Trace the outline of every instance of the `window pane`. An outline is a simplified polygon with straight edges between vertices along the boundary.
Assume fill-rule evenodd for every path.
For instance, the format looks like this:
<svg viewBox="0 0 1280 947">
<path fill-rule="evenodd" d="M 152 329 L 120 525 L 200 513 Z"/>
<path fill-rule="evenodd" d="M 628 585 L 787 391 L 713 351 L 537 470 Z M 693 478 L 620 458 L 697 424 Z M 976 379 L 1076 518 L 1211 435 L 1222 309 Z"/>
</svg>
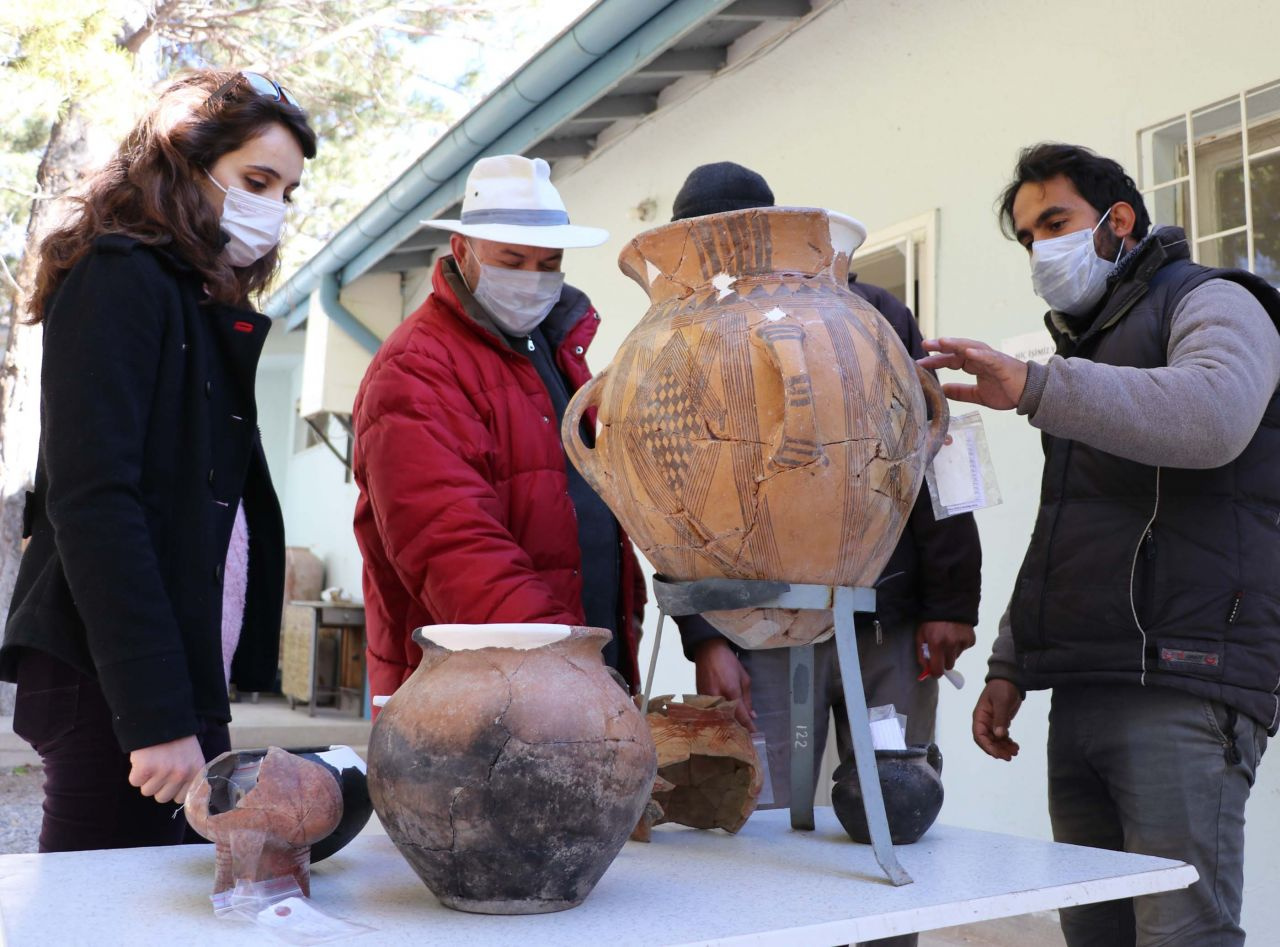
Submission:
<svg viewBox="0 0 1280 947">
<path fill-rule="evenodd" d="M 1186 174 L 1186 127 L 1184 119 L 1177 119 L 1163 126 L 1144 132 L 1142 138 L 1142 155 L 1141 182 L 1143 186 L 1157 185 Z"/>
<path fill-rule="evenodd" d="M 1274 121 L 1280 118 L 1280 84 L 1250 94 L 1246 100 L 1246 112 L 1250 128 L 1250 139 L 1249 148 L 1251 154 L 1280 145 L 1280 121 Z"/>
<path fill-rule="evenodd" d="M 1254 271 L 1274 285 L 1280 285 L 1280 155 L 1273 155 L 1251 162 L 1251 193 L 1255 252 Z"/>
<path fill-rule="evenodd" d="M 1211 239 L 1198 244 L 1199 257 L 1198 262 L 1207 266 L 1248 269 L 1246 233 L 1241 232 L 1223 237 Z"/>
<path fill-rule="evenodd" d="M 1192 116 L 1192 133 L 1198 147 L 1227 134 L 1238 134 L 1240 126 L 1240 111 L 1238 98 L 1195 112 Z"/>
<path fill-rule="evenodd" d="M 906 258 L 903 250 L 904 244 L 899 244 L 855 257 L 851 263 L 850 272 L 856 274 L 859 281 L 882 287 L 900 301 L 915 311 L 914 287 L 909 299 L 906 292 Z"/>
<path fill-rule="evenodd" d="M 1271 120 L 1273 121 L 1252 123 L 1249 129 L 1249 150 L 1251 155 L 1273 150 L 1280 147 L 1280 120 Z"/>
<path fill-rule="evenodd" d="M 1242 226 L 1246 223 L 1242 161 L 1238 137 L 1233 137 L 1216 146 L 1197 151 L 1197 170 L 1198 234 L 1209 234 Z"/>
<path fill-rule="evenodd" d="M 1156 225 L 1173 225 L 1188 228 L 1189 223 L 1187 210 L 1189 206 L 1189 189 L 1186 182 L 1168 186 L 1146 196 L 1148 210 L 1152 217 L 1152 223 Z"/>
</svg>

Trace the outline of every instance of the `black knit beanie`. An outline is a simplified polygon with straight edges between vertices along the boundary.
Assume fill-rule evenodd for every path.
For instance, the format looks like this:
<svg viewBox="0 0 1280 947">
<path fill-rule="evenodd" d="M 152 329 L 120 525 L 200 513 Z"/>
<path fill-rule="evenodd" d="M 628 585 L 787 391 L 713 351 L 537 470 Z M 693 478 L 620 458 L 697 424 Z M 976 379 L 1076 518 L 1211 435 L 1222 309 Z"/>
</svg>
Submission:
<svg viewBox="0 0 1280 947">
<path fill-rule="evenodd" d="M 673 203 L 672 221 L 711 214 L 753 208 L 774 206 L 774 195 L 764 178 L 756 172 L 733 162 L 718 162 L 697 167 L 687 177 Z"/>
</svg>

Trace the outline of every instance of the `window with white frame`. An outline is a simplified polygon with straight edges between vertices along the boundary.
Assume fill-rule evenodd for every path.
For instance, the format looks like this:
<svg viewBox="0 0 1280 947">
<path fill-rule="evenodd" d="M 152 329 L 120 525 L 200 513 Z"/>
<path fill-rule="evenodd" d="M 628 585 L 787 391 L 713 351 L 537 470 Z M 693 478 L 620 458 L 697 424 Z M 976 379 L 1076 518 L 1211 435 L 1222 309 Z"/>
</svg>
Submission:
<svg viewBox="0 0 1280 947">
<path fill-rule="evenodd" d="M 1193 259 L 1206 265 L 1247 269 L 1280 286 L 1280 81 L 1240 93 L 1139 132 L 1139 183 L 1154 223 L 1183 226 L 1189 237 Z"/>
<path fill-rule="evenodd" d="M 871 233 L 852 258 L 850 271 L 857 274 L 858 281 L 882 287 L 910 308 L 916 317 L 922 335 L 927 338 L 935 335 L 935 303 L 937 228 L 937 215 L 934 211 L 882 230 Z"/>
</svg>

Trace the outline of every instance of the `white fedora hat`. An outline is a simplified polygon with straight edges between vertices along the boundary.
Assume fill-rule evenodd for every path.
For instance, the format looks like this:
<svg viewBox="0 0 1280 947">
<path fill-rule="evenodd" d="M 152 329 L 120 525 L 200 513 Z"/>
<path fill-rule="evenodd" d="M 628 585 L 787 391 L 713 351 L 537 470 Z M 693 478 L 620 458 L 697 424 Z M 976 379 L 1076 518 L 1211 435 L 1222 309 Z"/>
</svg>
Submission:
<svg viewBox="0 0 1280 947">
<path fill-rule="evenodd" d="M 571 225 L 564 203 L 551 181 L 549 164 L 541 158 L 530 159 L 516 154 L 482 158 L 476 162 L 468 176 L 460 220 L 434 219 L 419 221 L 423 225 L 479 239 L 544 248 L 572 248 L 597 246 L 608 240 L 608 231 L 598 228 Z"/>
</svg>

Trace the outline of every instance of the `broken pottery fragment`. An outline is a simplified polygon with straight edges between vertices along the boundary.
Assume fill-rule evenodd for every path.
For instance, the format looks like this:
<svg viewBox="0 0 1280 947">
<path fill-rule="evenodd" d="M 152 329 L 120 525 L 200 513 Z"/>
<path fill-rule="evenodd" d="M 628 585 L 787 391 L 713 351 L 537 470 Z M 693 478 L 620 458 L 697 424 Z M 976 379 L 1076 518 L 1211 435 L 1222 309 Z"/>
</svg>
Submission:
<svg viewBox="0 0 1280 947">
<path fill-rule="evenodd" d="M 936 379 L 915 364 L 887 320 L 846 286 L 850 255 L 866 236 L 862 224 L 841 214 L 810 208 L 758 208 L 683 220 L 639 234 L 620 254 L 619 267 L 649 293 L 651 306 L 607 368 L 574 395 L 561 428 L 568 455 L 659 572 L 673 582 L 720 577 L 848 586 L 873 586 L 894 548 L 918 494 L 925 467 L 945 438 L 949 411 Z M 755 608 L 705 613 L 710 622 L 742 648 L 766 648 L 810 643 L 830 636 L 833 626 L 828 612 Z M 598 406 L 598 431 L 592 448 L 582 440 L 580 426 L 585 411 Z"/>
<path fill-rule="evenodd" d="M 631 841 L 644 842 L 651 842 L 652 827 L 662 821 L 663 811 L 662 806 L 653 798 L 653 794 L 670 792 L 675 786 L 660 775 L 655 778 L 650 797 L 636 826 L 629 837 Z"/>
<path fill-rule="evenodd" d="M 430 890 L 448 907 L 480 913 L 525 914 L 564 910 L 582 903 L 618 853 L 644 810 L 657 770 L 655 751 L 646 722 L 606 669 L 600 654 L 611 633 L 601 629 L 555 625 L 455 625 L 420 628 L 413 635 L 424 651 L 421 664 L 383 707 L 370 735 L 368 781 L 373 804 L 389 836 Z"/>
<path fill-rule="evenodd" d="M 669 695 L 651 700 L 647 718 L 658 754 L 658 772 L 669 788 L 654 787 L 653 797 L 663 811 L 654 824 L 672 822 L 700 829 L 720 828 L 736 834 L 754 810 L 763 785 L 763 772 L 748 730 L 735 720 L 736 702 L 713 696 L 686 695 L 681 703 Z"/>
<path fill-rule="evenodd" d="M 305 896 L 309 896 L 310 845 L 332 833 L 342 818 L 343 806 L 339 782 L 327 767 L 273 746 L 265 751 L 228 751 L 210 762 L 188 790 L 183 811 L 195 832 L 216 843 L 214 894 L 234 888 L 238 881 L 257 882 L 292 876 Z"/>
</svg>

